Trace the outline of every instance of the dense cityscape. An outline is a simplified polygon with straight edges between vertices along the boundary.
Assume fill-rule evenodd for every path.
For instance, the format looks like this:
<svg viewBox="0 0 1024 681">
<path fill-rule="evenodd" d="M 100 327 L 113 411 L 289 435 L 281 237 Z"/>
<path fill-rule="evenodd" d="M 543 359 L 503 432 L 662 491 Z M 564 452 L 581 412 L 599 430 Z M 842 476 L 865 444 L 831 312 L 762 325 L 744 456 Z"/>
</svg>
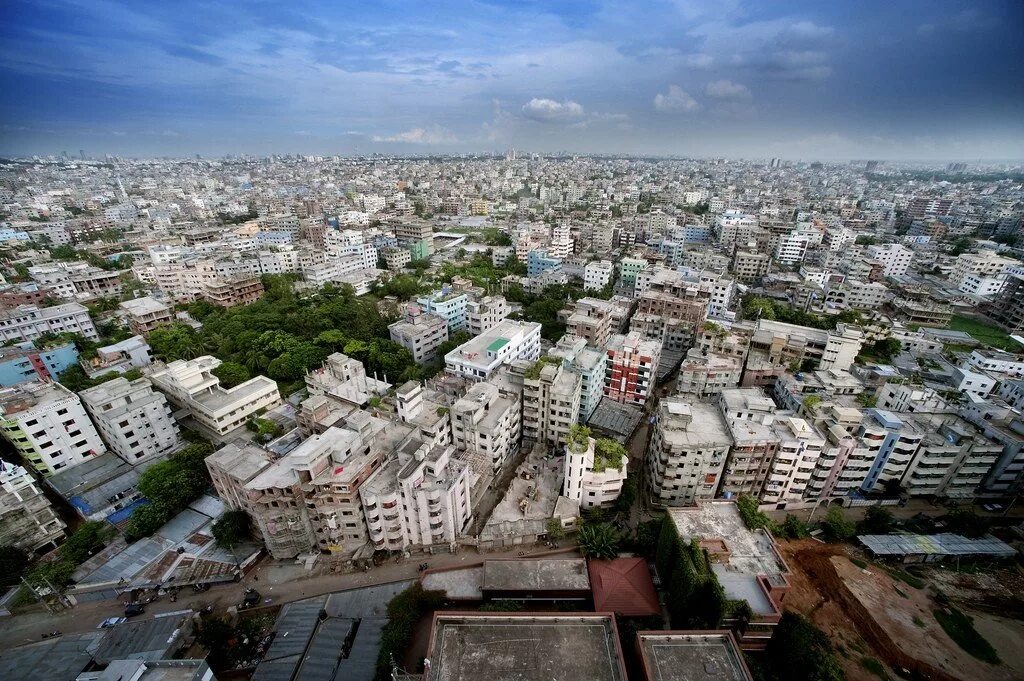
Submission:
<svg viewBox="0 0 1024 681">
<path fill-rule="evenodd" d="M 0 680 L 18 681 L 1024 681 L 1024 81 L 1024 4 L 1013 0 L 917 0 L 841 2 L 720 0 L 455 0 L 378 3 L 76 0 L 8 0 L 0 31 Z"/>
</svg>

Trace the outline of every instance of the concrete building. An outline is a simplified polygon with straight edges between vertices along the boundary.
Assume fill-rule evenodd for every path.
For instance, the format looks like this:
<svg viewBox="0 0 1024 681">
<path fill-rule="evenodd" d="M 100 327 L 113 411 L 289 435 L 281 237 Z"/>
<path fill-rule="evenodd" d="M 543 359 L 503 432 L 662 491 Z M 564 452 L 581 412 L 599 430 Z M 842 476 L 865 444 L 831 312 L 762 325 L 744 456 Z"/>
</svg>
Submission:
<svg viewBox="0 0 1024 681">
<path fill-rule="evenodd" d="M 522 380 L 522 434 L 524 438 L 536 443 L 543 443 L 549 448 L 556 450 L 564 446 L 570 430 L 578 421 L 580 408 L 582 379 L 580 375 L 573 372 L 564 366 L 561 359 L 544 357 L 532 363 L 522 362 L 514 363 L 510 370 Z"/>
<path fill-rule="evenodd" d="M 769 415 L 760 420 L 731 417 L 725 418 L 733 443 L 723 473 L 721 485 L 718 492 L 719 496 L 729 499 L 735 498 L 742 494 L 761 499 L 771 466 L 779 447 L 779 438 L 773 427 L 773 416 Z"/>
<path fill-rule="evenodd" d="M 606 350 L 608 358 L 605 380 L 605 395 L 618 402 L 644 406 L 654 387 L 657 369 L 661 353 L 661 344 L 655 341 L 645 340 L 637 332 L 626 335 L 616 335 L 610 338 Z"/>
<path fill-rule="evenodd" d="M 449 339 L 449 326 L 445 319 L 433 314 L 423 313 L 417 305 L 408 305 L 406 311 L 405 318 L 392 323 L 388 327 L 391 340 L 401 345 L 410 351 L 416 363 L 422 365 L 430 364 L 435 360 L 438 347 Z"/>
<path fill-rule="evenodd" d="M 1003 445 L 987 438 L 973 426 L 956 415 L 940 414 L 914 417 L 919 420 L 925 433 L 901 480 L 901 485 L 908 495 L 958 499 L 973 499 L 979 495 L 984 480 L 1003 452 Z"/>
<path fill-rule="evenodd" d="M 148 333 L 159 326 L 172 323 L 173 319 L 172 312 L 170 308 L 149 296 L 144 296 L 119 303 L 119 307 L 127 313 L 129 327 L 136 335 L 148 336 Z"/>
<path fill-rule="evenodd" d="M 807 492 L 809 483 L 825 443 L 813 427 L 803 419 L 794 417 L 786 417 L 775 421 L 772 425 L 778 440 L 778 445 L 763 487 L 761 498 L 765 503 L 781 503 L 802 500 Z"/>
<path fill-rule="evenodd" d="M 65 524 L 56 513 L 34 478 L 26 469 L 16 464 L 0 463 L 0 546 L 15 546 L 31 554 L 56 546 L 63 539 Z"/>
<path fill-rule="evenodd" d="M 750 340 L 747 357 L 748 369 L 752 357 L 772 364 L 789 366 L 794 363 L 798 366 L 806 360 L 816 363 L 818 369 L 848 371 L 860 350 L 863 340 L 863 332 L 857 327 L 840 323 L 834 331 L 816 329 L 762 319 L 758 319 Z"/>
<path fill-rule="evenodd" d="M 1024 330 L 1024 275 L 1010 274 L 1002 290 L 996 295 L 988 312 L 989 316 L 1004 329 L 1011 333 L 1018 333 Z"/>
<path fill-rule="evenodd" d="M 111 372 L 124 373 L 133 368 L 140 368 L 150 365 L 153 361 L 152 349 L 145 341 L 142 336 L 134 336 L 114 344 L 97 348 L 96 356 L 90 359 L 87 364 L 83 363 L 87 374 L 92 377 Z"/>
<path fill-rule="evenodd" d="M 611 261 L 605 260 L 589 262 L 584 268 L 584 289 L 588 291 L 599 290 L 603 289 L 611 281 L 614 274 L 614 265 Z"/>
<path fill-rule="evenodd" d="M 427 295 L 418 297 L 416 301 L 422 311 L 442 318 L 447 322 L 449 334 L 453 334 L 469 329 L 466 314 L 466 309 L 469 296 L 465 292 L 453 291 L 446 285 L 440 290 Z"/>
<path fill-rule="evenodd" d="M 901 481 L 927 432 L 910 420 L 903 419 L 891 412 L 877 409 L 871 409 L 866 412 L 858 434 L 863 449 L 871 464 L 860 488 L 866 492 L 884 491 L 886 483 L 897 484 Z"/>
<path fill-rule="evenodd" d="M 0 341 L 5 343 L 31 341 L 45 334 L 75 333 L 93 341 L 98 341 L 99 337 L 86 308 L 77 303 L 66 304 L 40 308 L 34 305 L 24 305 L 8 310 L 0 310 Z"/>
<path fill-rule="evenodd" d="M 474 385 L 458 400 L 453 404 L 450 410 L 453 442 L 458 451 L 465 452 L 471 461 L 485 462 L 493 473 L 513 458 L 518 449 L 521 432 L 521 403 L 516 397 L 503 395 L 496 386 L 486 382 L 481 382 Z"/>
<path fill-rule="evenodd" d="M 671 292 L 655 290 L 648 291 L 639 296 L 636 311 L 630 322 L 630 331 L 640 333 L 646 338 L 660 342 L 664 349 L 681 352 L 688 350 L 693 344 L 698 331 L 706 320 L 710 297 L 708 293 L 695 286 L 675 287 Z"/>
<path fill-rule="evenodd" d="M 714 405 L 699 402 L 691 403 L 678 397 L 661 400 L 646 455 L 647 483 L 651 503 L 660 506 L 680 506 L 714 498 L 718 489 L 732 443 L 727 425 Z"/>
<path fill-rule="evenodd" d="M 754 681 L 733 633 L 729 630 L 714 631 L 655 631 L 637 632 L 637 643 L 642 671 L 642 681 L 690 681 L 704 677 L 716 681 Z"/>
<path fill-rule="evenodd" d="M 742 250 L 738 250 L 733 257 L 733 273 L 737 280 L 744 283 L 753 283 L 758 281 L 768 272 L 771 262 L 771 257 L 765 253 L 758 253 Z"/>
<path fill-rule="evenodd" d="M 132 381 L 120 377 L 82 391 L 79 396 L 110 451 L 128 463 L 135 465 L 165 456 L 175 451 L 182 445 L 177 424 L 171 414 L 171 410 L 164 395 L 153 390 L 151 382 L 143 377 Z"/>
<path fill-rule="evenodd" d="M 628 458 L 623 447 L 611 439 L 596 440 L 589 436 L 589 429 L 577 425 L 568 437 L 565 448 L 563 496 L 579 504 L 580 509 L 611 506 L 619 496 L 627 475 Z"/>
<path fill-rule="evenodd" d="M 17 452 L 41 475 L 49 476 L 60 470 L 72 467 L 104 452 L 105 447 L 78 396 L 58 383 L 32 382 L 0 390 L 0 434 L 12 444 Z"/>
<path fill-rule="evenodd" d="M 561 358 L 564 366 L 574 373 L 578 374 L 581 380 L 580 388 L 579 423 L 586 423 L 594 412 L 603 396 L 607 356 L 605 352 L 589 347 L 586 340 L 567 334 L 561 338 L 555 348 L 548 352 L 550 356 Z"/>
<path fill-rule="evenodd" d="M 393 458 L 370 476 L 359 489 L 371 542 L 375 550 L 403 551 L 413 547 L 452 546 L 472 516 L 469 465 L 456 454 L 453 446 L 432 446 L 414 436 L 401 445 Z"/>
<path fill-rule="evenodd" d="M 574 309 L 567 319 L 566 333 L 570 335 L 585 339 L 588 345 L 596 348 L 603 349 L 617 325 L 615 321 L 616 305 L 610 301 L 594 298 L 582 298 L 577 301 Z"/>
<path fill-rule="evenodd" d="M 79 354 L 74 343 L 53 344 L 38 350 L 32 342 L 24 342 L 14 346 L 0 348 L 0 386 L 9 387 L 26 382 L 38 380 L 46 380 L 55 381 L 63 371 L 78 362 Z"/>
<path fill-rule="evenodd" d="M 466 302 L 466 311 L 467 331 L 472 336 L 478 336 L 488 331 L 507 318 L 512 310 L 504 296 L 497 295 L 495 296 L 487 296 L 479 299 L 471 298 Z"/>
<path fill-rule="evenodd" d="M 691 348 L 682 362 L 676 384 L 676 393 L 680 395 L 694 395 L 698 400 L 719 394 L 724 390 L 738 386 L 742 375 L 742 361 L 736 358 L 714 353 L 704 354 L 697 348 Z"/>
<path fill-rule="evenodd" d="M 202 291 L 202 297 L 214 305 L 225 308 L 252 303 L 262 298 L 265 290 L 259 277 L 243 277 L 229 278 L 215 277 L 206 282 Z"/>
<path fill-rule="evenodd" d="M 885 277 L 900 277 L 905 275 L 913 258 L 913 251 L 900 244 L 888 243 L 867 246 L 867 258 L 881 262 L 883 266 L 883 273 Z"/>
<path fill-rule="evenodd" d="M 150 376 L 153 386 L 163 392 L 174 406 L 183 410 L 198 424 L 217 437 L 222 437 L 245 426 L 246 422 L 259 411 L 269 409 L 279 404 L 281 400 L 276 383 L 265 376 L 257 376 L 230 389 L 221 388 L 219 379 L 212 372 L 222 361 L 211 356 L 203 356 L 190 360 L 177 360 L 155 370 Z"/>
<path fill-rule="evenodd" d="M 502 364 L 518 359 L 534 361 L 539 358 L 541 324 L 534 322 L 519 322 L 506 319 L 479 336 L 473 338 L 445 355 L 445 366 L 448 373 L 475 381 L 487 380 Z"/>
</svg>

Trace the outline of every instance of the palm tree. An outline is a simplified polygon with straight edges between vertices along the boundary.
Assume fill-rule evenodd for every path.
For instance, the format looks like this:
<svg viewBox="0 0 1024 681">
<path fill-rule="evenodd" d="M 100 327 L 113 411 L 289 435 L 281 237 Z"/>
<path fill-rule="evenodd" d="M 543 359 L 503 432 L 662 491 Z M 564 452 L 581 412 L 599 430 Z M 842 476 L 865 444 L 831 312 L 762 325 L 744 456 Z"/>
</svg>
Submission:
<svg viewBox="0 0 1024 681">
<path fill-rule="evenodd" d="M 578 543 L 584 556 L 591 559 L 611 559 L 617 557 L 620 537 L 614 527 L 607 523 L 586 525 L 578 532 Z"/>
</svg>

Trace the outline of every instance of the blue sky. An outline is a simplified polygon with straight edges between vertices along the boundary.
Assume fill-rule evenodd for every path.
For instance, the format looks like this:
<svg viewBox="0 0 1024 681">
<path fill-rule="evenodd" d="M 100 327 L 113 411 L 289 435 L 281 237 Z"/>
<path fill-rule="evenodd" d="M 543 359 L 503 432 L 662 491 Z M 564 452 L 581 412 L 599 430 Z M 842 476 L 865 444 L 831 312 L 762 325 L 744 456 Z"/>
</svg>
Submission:
<svg viewBox="0 0 1024 681">
<path fill-rule="evenodd" d="M 1024 2 L 917 0 L 830 2 L 711 0 L 651 2 L 590 2 L 574 1 L 384 2 L 232 1 L 4 0 L 0 9 L 0 153 L 111 153 L 137 156 L 242 153 L 428 153 L 519 149 L 523 150 L 793 158 L 1020 159 L 1024 153 Z"/>
</svg>

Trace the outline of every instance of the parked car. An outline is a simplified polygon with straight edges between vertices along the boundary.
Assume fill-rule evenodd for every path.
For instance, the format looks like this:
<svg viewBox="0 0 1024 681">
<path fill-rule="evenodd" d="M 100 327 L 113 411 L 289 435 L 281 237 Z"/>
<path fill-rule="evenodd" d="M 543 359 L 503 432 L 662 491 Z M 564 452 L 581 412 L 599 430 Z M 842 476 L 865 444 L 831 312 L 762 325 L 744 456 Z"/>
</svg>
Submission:
<svg viewBox="0 0 1024 681">
<path fill-rule="evenodd" d="M 145 609 L 141 604 L 132 603 L 125 607 L 124 613 L 126 618 L 145 613 Z"/>
<path fill-rule="evenodd" d="M 991 503 L 989 504 L 984 504 L 983 507 L 984 510 L 990 512 L 998 512 L 1003 510 L 1003 505 L 996 503 Z"/>
<path fill-rule="evenodd" d="M 103 629 L 115 626 L 126 622 L 128 618 L 122 616 L 120 617 L 109 617 L 102 621 L 97 627 L 99 629 Z"/>
</svg>

